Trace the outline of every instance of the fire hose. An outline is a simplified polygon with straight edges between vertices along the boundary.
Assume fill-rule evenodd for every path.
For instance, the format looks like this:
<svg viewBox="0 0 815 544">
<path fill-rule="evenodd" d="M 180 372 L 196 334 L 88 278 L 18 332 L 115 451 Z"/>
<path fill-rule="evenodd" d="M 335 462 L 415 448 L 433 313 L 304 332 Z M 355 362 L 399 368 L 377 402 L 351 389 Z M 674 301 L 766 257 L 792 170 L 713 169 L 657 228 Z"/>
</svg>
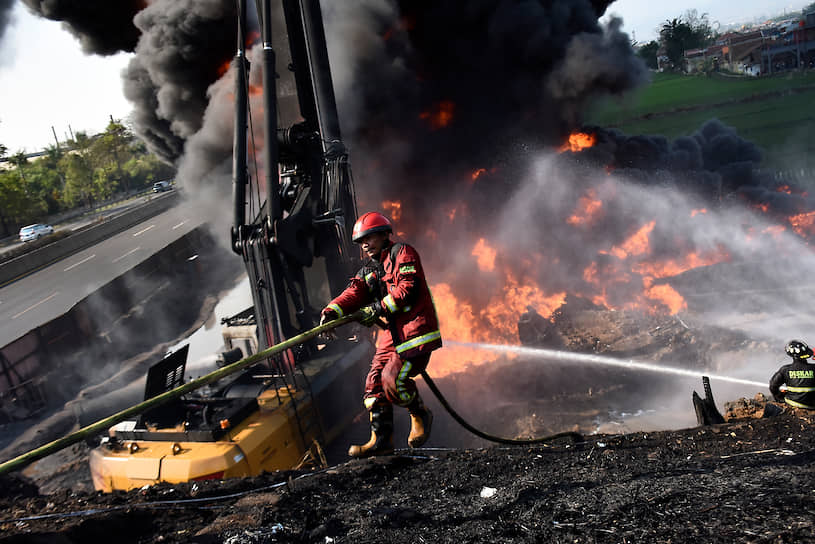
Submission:
<svg viewBox="0 0 815 544">
<path fill-rule="evenodd" d="M 370 321 L 371 315 L 366 308 L 354 313 L 320 325 L 259 352 L 174 388 L 84 427 L 74 432 L 0 464 L 0 475 L 22 468 L 36 461 L 76 443 L 106 431 L 114 425 L 154 407 L 162 404 L 262 361 L 272 356 L 298 346 L 319 335 L 351 322 Z M 528 444 L 549 442 L 568 437 L 582 441 L 582 435 L 572 432 L 565 432 L 539 438 L 525 439 L 510 439 L 490 435 L 475 428 L 467 422 L 452 408 L 426 372 L 422 370 L 421 375 L 447 412 L 461 425 L 470 432 L 486 440 L 506 444 Z"/>
<path fill-rule="evenodd" d="M 464 428 L 471 433 L 479 437 L 488 441 L 502 444 L 519 445 L 524 445 L 546 443 L 562 439 L 569 438 L 575 442 L 579 442 L 583 440 L 583 436 L 577 432 L 569 431 L 554 434 L 541 437 L 524 439 L 514 438 L 507 438 L 489 434 L 475 427 L 468 422 L 459 414 L 452 407 L 425 370 L 421 370 L 420 374 L 440 403 L 452 418 Z M 384 330 L 389 330 L 388 324 L 381 320 L 377 320 L 372 322 Z M 370 320 L 370 316 L 366 316 L 362 320 Z M 396 334 L 394 330 L 391 334 Z"/>
</svg>

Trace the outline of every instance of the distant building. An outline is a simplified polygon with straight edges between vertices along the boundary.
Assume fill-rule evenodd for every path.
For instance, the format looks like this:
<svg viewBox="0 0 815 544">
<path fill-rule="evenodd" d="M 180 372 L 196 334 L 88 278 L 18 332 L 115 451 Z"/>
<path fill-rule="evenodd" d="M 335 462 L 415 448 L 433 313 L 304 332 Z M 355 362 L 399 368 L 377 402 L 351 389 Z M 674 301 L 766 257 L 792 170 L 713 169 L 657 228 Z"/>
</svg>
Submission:
<svg viewBox="0 0 815 544">
<path fill-rule="evenodd" d="M 692 73 L 709 70 L 717 71 L 721 70 L 753 76 L 766 75 L 789 70 L 815 68 L 815 11 L 799 18 L 781 22 L 764 24 L 757 28 L 736 32 L 729 32 L 720 36 L 714 44 L 707 48 L 690 50 L 684 52 L 685 72 Z"/>
</svg>

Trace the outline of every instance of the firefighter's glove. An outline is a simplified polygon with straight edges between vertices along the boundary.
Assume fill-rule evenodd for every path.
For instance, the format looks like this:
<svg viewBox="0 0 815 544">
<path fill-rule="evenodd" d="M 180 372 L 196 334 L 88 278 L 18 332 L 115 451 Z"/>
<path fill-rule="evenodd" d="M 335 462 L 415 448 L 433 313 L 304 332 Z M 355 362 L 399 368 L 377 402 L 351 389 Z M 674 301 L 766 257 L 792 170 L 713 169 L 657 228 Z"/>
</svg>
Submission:
<svg viewBox="0 0 815 544">
<path fill-rule="evenodd" d="M 327 308 L 322 311 L 320 321 L 320 325 L 330 322 L 338 318 L 337 313 L 333 309 Z M 322 332 L 319 336 L 325 341 L 337 340 L 337 335 L 334 329 L 333 329 Z"/>
<path fill-rule="evenodd" d="M 380 316 L 384 315 L 384 310 L 382 306 L 379 302 L 377 302 L 362 308 L 363 316 L 359 322 L 366 327 L 370 327 L 377 323 Z"/>
</svg>

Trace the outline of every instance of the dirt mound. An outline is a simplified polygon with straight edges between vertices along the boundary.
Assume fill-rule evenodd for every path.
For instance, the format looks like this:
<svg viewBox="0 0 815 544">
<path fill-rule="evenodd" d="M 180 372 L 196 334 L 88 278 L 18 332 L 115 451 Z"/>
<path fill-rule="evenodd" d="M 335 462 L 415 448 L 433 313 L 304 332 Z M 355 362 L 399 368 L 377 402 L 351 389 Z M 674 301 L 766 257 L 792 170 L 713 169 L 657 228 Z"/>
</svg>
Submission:
<svg viewBox="0 0 815 544">
<path fill-rule="evenodd" d="M 801 542 L 810 540 L 815 529 L 811 483 L 815 474 L 815 440 L 811 431 L 812 415 L 791 410 L 779 416 L 669 432 L 593 436 L 584 442 L 530 447 L 499 447 L 471 450 L 423 450 L 377 459 L 348 462 L 320 472 L 282 472 L 249 479 L 158 486 L 126 493 L 105 494 L 64 491 L 47 497 L 6 492 L 0 501 L 2 542 L 85 542 L 114 535 L 117 542 L 228 542 L 232 543 L 297 542 L 414 543 L 419 542 L 694 542 Z"/>
</svg>

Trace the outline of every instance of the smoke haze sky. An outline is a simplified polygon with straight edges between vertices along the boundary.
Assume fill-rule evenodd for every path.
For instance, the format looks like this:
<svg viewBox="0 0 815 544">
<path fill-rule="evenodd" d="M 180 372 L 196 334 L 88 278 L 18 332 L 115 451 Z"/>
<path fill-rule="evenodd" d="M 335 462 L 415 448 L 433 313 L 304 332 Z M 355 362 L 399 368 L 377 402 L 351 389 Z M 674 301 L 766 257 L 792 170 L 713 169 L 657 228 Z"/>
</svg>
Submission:
<svg viewBox="0 0 815 544">
<path fill-rule="evenodd" d="M 111 117 L 126 119 L 133 108 L 123 96 L 121 74 L 132 55 L 123 53 L 108 57 L 89 56 L 82 53 L 79 42 L 58 23 L 34 16 L 18 0 L 11 13 L 11 23 L 0 36 L 0 104 L 0 143 L 8 147 L 10 154 L 19 151 L 34 152 L 54 143 L 51 127 L 55 127 L 57 135 L 61 140 L 65 139 L 69 125 L 73 131 L 97 132 L 103 130 Z M 699 0 L 679 6 L 655 4 L 649 0 L 618 0 L 609 7 L 606 16 L 619 15 L 624 19 L 623 30 L 642 42 L 655 38 L 655 28 L 664 20 L 680 16 L 686 9 L 696 9 L 700 13 L 708 13 L 712 21 L 719 21 L 723 25 L 737 21 L 751 21 L 785 11 L 794 13 L 807 3 L 778 0 L 744 0 L 736 4 Z"/>
</svg>

